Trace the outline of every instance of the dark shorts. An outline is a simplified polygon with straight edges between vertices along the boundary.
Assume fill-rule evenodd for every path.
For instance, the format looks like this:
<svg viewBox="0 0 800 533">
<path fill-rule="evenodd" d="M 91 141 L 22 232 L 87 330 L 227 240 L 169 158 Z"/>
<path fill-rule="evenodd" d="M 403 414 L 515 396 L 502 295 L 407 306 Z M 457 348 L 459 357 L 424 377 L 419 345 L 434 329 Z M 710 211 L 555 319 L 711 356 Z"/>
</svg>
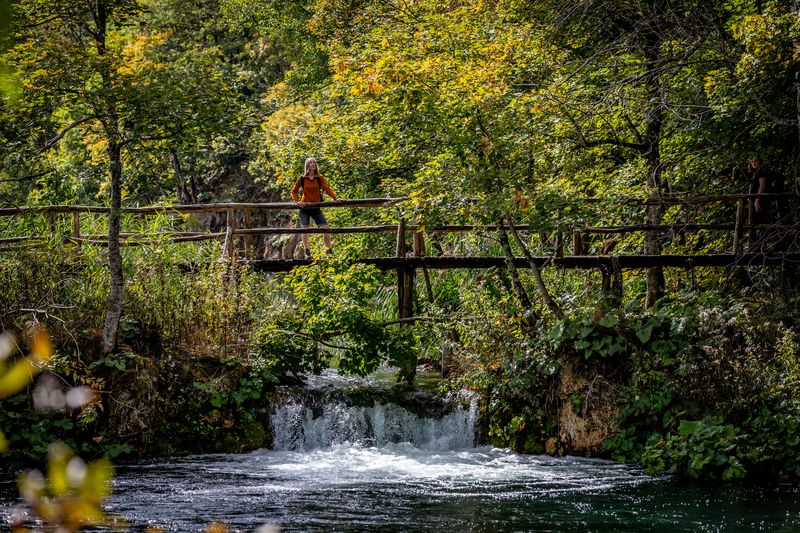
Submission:
<svg viewBox="0 0 800 533">
<path fill-rule="evenodd" d="M 311 209 L 300 209 L 299 214 L 300 222 L 301 226 L 308 226 L 310 222 L 310 219 L 313 219 L 318 226 L 327 224 L 327 221 L 320 208 L 313 208 Z"/>
</svg>

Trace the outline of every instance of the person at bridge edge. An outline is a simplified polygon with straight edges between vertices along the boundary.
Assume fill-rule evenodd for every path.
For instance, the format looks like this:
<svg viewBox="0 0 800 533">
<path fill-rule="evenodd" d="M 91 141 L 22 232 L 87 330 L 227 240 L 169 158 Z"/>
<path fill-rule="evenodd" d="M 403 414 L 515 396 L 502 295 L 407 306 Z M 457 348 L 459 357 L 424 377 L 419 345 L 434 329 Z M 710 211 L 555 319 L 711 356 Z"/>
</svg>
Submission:
<svg viewBox="0 0 800 533">
<path fill-rule="evenodd" d="M 322 189 L 335 201 L 340 201 L 332 190 L 324 177 L 320 172 L 315 158 L 311 157 L 305 160 L 304 174 L 298 178 L 291 192 L 292 200 L 300 207 L 299 214 L 299 220 L 302 227 L 308 227 L 312 218 L 319 228 L 329 228 L 327 220 L 319 207 L 306 207 L 311 203 L 322 202 Z M 309 237 L 306 232 L 301 235 L 304 250 L 305 258 L 310 259 Z M 330 234 L 326 233 L 323 236 L 327 254 L 332 254 L 332 250 Z M 298 199 L 298 193 L 302 190 L 301 195 Z"/>
</svg>

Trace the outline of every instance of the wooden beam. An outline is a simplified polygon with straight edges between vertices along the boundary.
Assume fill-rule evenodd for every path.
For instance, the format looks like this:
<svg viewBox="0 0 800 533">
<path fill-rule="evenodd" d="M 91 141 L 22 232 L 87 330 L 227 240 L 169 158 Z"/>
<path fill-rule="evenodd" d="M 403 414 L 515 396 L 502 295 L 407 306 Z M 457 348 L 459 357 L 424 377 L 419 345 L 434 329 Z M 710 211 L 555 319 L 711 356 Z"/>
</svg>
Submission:
<svg viewBox="0 0 800 533">
<path fill-rule="evenodd" d="M 340 234 L 355 233 L 397 232 L 397 225 L 381 225 L 379 226 L 332 227 L 325 228 L 313 227 L 302 228 L 294 227 L 263 228 L 235 229 L 235 235 L 274 235 L 306 233 Z M 405 231 L 409 231 L 406 227 Z"/>
<path fill-rule="evenodd" d="M 630 255 L 608 256 L 567 256 L 560 258 L 545 256 L 533 257 L 533 261 L 540 266 L 547 262 L 557 267 L 576 269 L 589 269 L 610 266 L 617 260 L 620 269 L 640 269 L 658 266 L 680 268 L 703 267 L 760 266 L 781 265 L 787 262 L 800 262 L 800 252 L 787 254 L 746 254 L 737 256 L 732 254 L 673 255 L 656 255 L 644 256 Z M 505 268 L 507 260 L 503 257 L 473 257 L 458 256 L 454 257 L 410 257 L 402 258 L 392 257 L 359 259 L 353 263 L 374 265 L 382 270 L 396 270 L 405 267 L 439 269 L 472 269 Z M 260 260 L 250 262 L 254 269 L 261 271 L 287 271 L 301 264 L 311 264 L 311 260 Z M 529 262 L 524 258 L 518 257 L 513 260 L 516 268 L 530 268 Z"/>
</svg>

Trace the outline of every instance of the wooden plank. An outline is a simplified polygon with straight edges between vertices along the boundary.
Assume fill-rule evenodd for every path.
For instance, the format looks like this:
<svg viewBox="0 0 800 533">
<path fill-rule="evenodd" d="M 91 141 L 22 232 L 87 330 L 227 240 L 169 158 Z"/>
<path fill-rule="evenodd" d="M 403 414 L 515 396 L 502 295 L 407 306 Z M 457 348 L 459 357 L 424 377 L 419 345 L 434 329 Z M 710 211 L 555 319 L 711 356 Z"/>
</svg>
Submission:
<svg viewBox="0 0 800 533">
<path fill-rule="evenodd" d="M 171 243 L 195 242 L 218 239 L 225 237 L 227 233 L 223 232 L 200 234 L 191 234 L 191 232 L 186 232 L 190 235 L 165 239 Z M 133 240 L 139 236 L 130 236 L 120 242 L 122 246 L 132 246 L 151 245 L 163 243 L 165 240 L 153 239 Z M 105 235 L 99 236 L 84 236 L 80 238 L 70 238 L 70 240 L 83 243 L 103 246 L 107 246 L 107 239 Z"/>
<path fill-rule="evenodd" d="M 44 237 L 37 236 L 31 235 L 26 236 L 22 236 L 5 238 L 0 238 L 0 244 L 11 244 L 30 241 L 40 241 L 44 240 Z"/>
<path fill-rule="evenodd" d="M 397 232 L 397 225 L 380 225 L 378 226 L 331 227 L 327 228 L 311 227 L 304 228 L 292 227 L 266 228 L 235 229 L 235 235 L 274 235 L 308 233 L 338 234 L 359 233 Z M 409 232 L 409 229 L 404 230 Z"/>
<path fill-rule="evenodd" d="M 611 267 L 616 260 L 620 269 L 639 269 L 657 266 L 681 268 L 702 267 L 721 267 L 755 265 L 781 265 L 787 262 L 800 261 L 800 253 L 788 254 L 746 254 L 737 256 L 733 254 L 667 255 L 640 256 L 634 255 L 604 256 L 568 256 L 557 258 L 539 256 L 532 259 L 539 267 L 547 263 L 560 268 L 589 269 L 605 266 Z M 418 268 L 427 267 L 433 269 L 471 269 L 506 268 L 505 257 L 473 257 L 458 256 L 454 257 L 399 257 L 367 258 L 354 261 L 354 263 L 373 265 L 383 270 L 396 270 L 405 267 Z M 262 260 L 250 262 L 254 269 L 261 271 L 287 271 L 302 263 L 295 260 Z M 517 257 L 513 264 L 518 268 L 531 268 L 526 258 Z"/>
<path fill-rule="evenodd" d="M 584 229 L 585 233 L 604 234 L 614 234 L 640 232 L 682 231 L 697 231 L 701 230 L 718 231 L 730 231 L 734 229 L 734 224 L 662 224 L 658 225 L 650 224 L 636 224 L 632 225 L 596 227 L 589 226 Z"/>
</svg>

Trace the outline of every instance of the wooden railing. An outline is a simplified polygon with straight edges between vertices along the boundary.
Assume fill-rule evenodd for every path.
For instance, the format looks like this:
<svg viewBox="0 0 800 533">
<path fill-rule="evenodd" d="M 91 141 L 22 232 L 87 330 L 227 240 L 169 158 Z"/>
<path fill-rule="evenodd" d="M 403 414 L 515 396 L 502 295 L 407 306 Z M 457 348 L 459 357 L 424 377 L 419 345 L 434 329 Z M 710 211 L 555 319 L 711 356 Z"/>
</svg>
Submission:
<svg viewBox="0 0 800 533">
<path fill-rule="evenodd" d="M 518 268 L 531 268 L 532 263 L 541 266 L 548 264 L 564 268 L 601 269 L 605 287 L 613 279 L 621 287 L 622 269 L 660 267 L 728 267 L 738 265 L 776 265 L 800 261 L 797 243 L 786 241 L 786 235 L 797 237 L 799 227 L 793 215 L 772 224 L 755 224 L 751 200 L 758 197 L 795 204 L 800 196 L 792 194 L 763 195 L 728 194 L 724 195 L 681 198 L 671 196 L 653 199 L 616 199 L 618 205 L 634 206 L 653 205 L 697 207 L 717 203 L 735 204 L 735 213 L 731 223 L 635 224 L 611 226 L 573 226 L 567 231 L 555 231 L 551 255 L 531 258 L 440 256 L 426 256 L 425 234 L 472 232 L 497 232 L 502 229 L 496 225 L 445 225 L 423 228 L 408 224 L 401 218 L 397 224 L 345 227 L 237 227 L 238 212 L 288 211 L 299 209 L 294 202 L 256 203 L 231 203 L 134 207 L 123 208 L 123 213 L 145 216 L 171 214 L 225 213 L 224 231 L 169 231 L 120 233 L 121 244 L 131 246 L 160 242 L 183 243 L 223 239 L 223 258 L 237 263 L 236 238 L 260 235 L 284 235 L 306 233 L 350 234 L 365 233 L 396 233 L 396 247 L 394 257 L 359 258 L 358 262 L 397 272 L 398 316 L 401 321 L 413 316 L 414 286 L 417 268 L 424 273 L 427 292 L 431 294 L 428 269 L 466 268 L 470 269 L 501 268 L 512 262 Z M 672 254 L 658 255 L 591 253 L 587 241 L 592 234 L 609 236 L 653 232 L 684 232 L 709 231 L 731 233 L 729 249 L 716 253 Z M 71 215 L 70 231 L 57 237 L 67 242 L 79 244 L 108 245 L 107 234 L 82 234 L 82 214 L 102 214 L 110 212 L 108 208 L 98 206 L 53 205 L 0 208 L 0 218 L 42 214 L 46 217 L 51 235 L 14 235 L 0 238 L 0 252 L 25 242 L 50 240 L 56 233 L 58 216 Z M 406 198 L 371 198 L 309 204 L 310 207 L 338 208 L 372 208 L 391 207 L 403 202 Z M 254 269 L 264 271 L 285 271 L 313 262 L 307 259 L 248 260 Z M 782 232 L 784 237 L 782 246 L 770 251 L 752 249 L 753 239 L 757 232 L 762 234 Z M 537 230 L 527 225 L 514 225 L 516 231 Z M 583 200 L 590 204 L 604 201 L 598 197 Z M 749 230 L 750 250 L 743 247 Z M 409 233 L 413 236 L 410 250 L 406 241 Z"/>
<path fill-rule="evenodd" d="M 571 241 L 570 256 L 587 256 L 584 241 L 591 234 L 608 235 L 653 232 L 713 231 L 732 232 L 732 246 L 730 253 L 737 255 L 742 253 L 744 231 L 778 231 L 797 232 L 797 222 L 753 225 L 752 208 L 748 209 L 749 200 L 758 197 L 793 202 L 800 198 L 795 194 L 770 195 L 738 194 L 712 196 L 684 197 L 665 196 L 653 199 L 621 198 L 615 200 L 620 204 L 629 206 L 661 204 L 667 206 L 697 206 L 715 203 L 736 203 L 736 215 L 731 223 L 692 223 L 652 225 L 642 224 L 574 227 L 569 235 L 559 231 L 555 237 L 556 249 L 553 255 L 557 258 L 564 256 L 564 244 Z M 231 258 L 234 252 L 233 239 L 239 236 L 272 235 L 284 235 L 308 233 L 350 234 L 365 233 L 398 232 L 398 226 L 393 224 L 347 227 L 316 228 L 284 227 L 237 227 L 238 212 L 252 212 L 297 210 L 298 206 L 292 202 L 273 202 L 269 203 L 229 203 L 174 205 L 122 208 L 123 213 L 143 215 L 218 213 L 226 213 L 225 231 L 171 231 L 152 233 L 121 233 L 122 244 L 132 246 L 151 243 L 156 239 L 177 243 L 224 239 L 223 249 L 226 256 Z M 46 215 L 50 227 L 54 232 L 57 216 L 72 215 L 71 234 L 62 236 L 69 242 L 107 245 L 108 236 L 104 234 L 82 234 L 81 214 L 105 214 L 110 208 L 100 206 L 66 205 L 0 207 L 0 217 L 12 217 L 20 215 L 41 214 Z M 369 198 L 322 202 L 308 205 L 312 207 L 339 208 L 376 208 L 396 205 L 407 198 Z M 482 231 L 496 231 L 499 227 L 492 225 L 442 225 L 424 228 L 424 233 L 452 233 Z M 20 235 L 0 238 L 0 246 L 50 239 L 42 235 Z M 419 233 L 421 228 L 403 223 L 402 233 Z M 583 198 L 582 202 L 591 203 L 602 202 L 602 198 Z M 527 225 L 519 225 L 514 228 L 522 231 L 532 229 Z M 562 262 L 567 267 L 575 262 Z"/>
<path fill-rule="evenodd" d="M 122 208 L 123 213 L 146 215 L 214 213 L 226 213 L 225 231 L 174 231 L 154 233 L 123 233 L 119 235 L 127 246 L 146 243 L 148 237 L 166 238 L 172 242 L 191 242 L 225 238 L 226 244 L 224 249 L 230 253 L 231 241 L 235 236 L 270 235 L 283 235 L 303 233 L 325 233 L 338 234 L 396 232 L 399 226 L 392 224 L 365 226 L 320 228 L 280 227 L 237 227 L 237 213 L 246 212 L 298 210 L 294 202 L 273 202 L 269 203 L 230 203 L 175 205 Z M 583 255 L 582 239 L 591 234 L 607 235 L 645 232 L 710 231 L 733 232 L 733 246 L 731 253 L 741 253 L 743 233 L 748 230 L 797 231 L 797 222 L 752 225 L 752 212 L 747 207 L 748 200 L 760 196 L 752 194 L 725 194 L 727 195 L 688 197 L 684 198 L 667 196 L 655 199 L 619 199 L 620 205 L 635 205 L 696 206 L 717 203 L 736 203 L 736 217 L 731 223 L 635 224 L 611 226 L 589 226 L 573 229 L 570 236 L 572 243 L 571 255 Z M 44 206 L 0 207 L 0 217 L 11 217 L 19 215 L 42 214 L 46 216 L 50 227 L 54 229 L 58 215 L 72 215 L 71 233 L 65 238 L 77 243 L 106 244 L 109 236 L 103 234 L 87 235 L 81 233 L 81 214 L 86 213 L 109 213 L 108 207 L 76 205 L 48 205 Z M 368 198 L 309 204 L 310 207 L 341 208 L 374 208 L 396 205 L 407 198 Z M 495 231 L 499 228 L 494 225 L 443 225 L 425 228 L 425 233 L 448 233 L 471 232 L 476 230 Z M 0 246 L 49 238 L 41 235 L 21 235 L 0 238 Z M 765 194 L 759 197 L 794 202 L 800 198 L 794 194 L 771 195 Z M 418 232 L 420 228 L 404 224 L 404 232 Z M 592 203 L 602 201 L 597 198 L 585 198 L 583 202 Z M 532 229 L 527 225 L 514 226 L 519 230 Z M 566 242 L 563 234 L 555 239 L 562 244 Z M 555 256 L 561 256 L 564 252 L 556 251 Z"/>
</svg>

